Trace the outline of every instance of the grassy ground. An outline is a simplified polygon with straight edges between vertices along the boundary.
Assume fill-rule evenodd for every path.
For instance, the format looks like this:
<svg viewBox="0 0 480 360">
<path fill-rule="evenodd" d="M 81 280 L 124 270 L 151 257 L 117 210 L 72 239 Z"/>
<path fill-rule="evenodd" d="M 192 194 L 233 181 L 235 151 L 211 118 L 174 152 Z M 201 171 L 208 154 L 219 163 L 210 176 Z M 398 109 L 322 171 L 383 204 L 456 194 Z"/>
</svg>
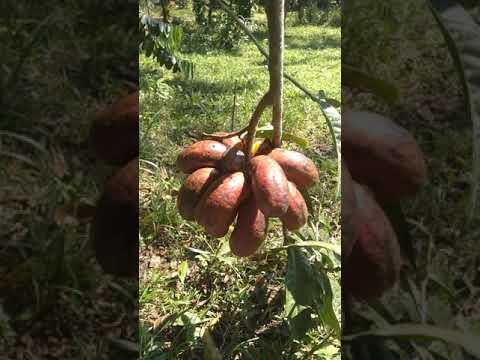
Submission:
<svg viewBox="0 0 480 360">
<path fill-rule="evenodd" d="M 175 208 L 176 195 L 184 177 L 175 168 L 176 156 L 183 147 L 192 142 L 191 136 L 200 132 L 209 132 L 232 129 L 231 116 L 234 92 L 236 87 L 237 107 L 233 128 L 238 129 L 246 124 L 257 102 L 268 87 L 268 74 L 263 59 L 253 44 L 244 41 L 234 52 L 202 48 L 201 44 L 189 42 L 196 34 L 188 33 L 186 39 L 184 57 L 193 61 L 196 67 L 194 79 L 189 82 L 162 70 L 154 61 L 141 56 L 141 150 L 140 179 L 141 213 L 140 218 L 141 254 L 140 304 L 142 351 L 145 358 L 186 359 L 200 358 L 203 352 L 218 350 L 225 359 L 317 358 L 331 359 L 338 351 L 338 342 L 328 338 L 325 329 L 317 325 L 302 338 L 295 339 L 285 325 L 283 310 L 285 292 L 283 284 L 287 260 L 285 253 L 269 251 L 282 243 L 281 228 L 276 224 L 271 227 L 265 246 L 255 257 L 241 261 L 228 253 L 228 238 L 214 239 L 205 235 L 199 226 L 181 219 Z M 339 202 L 335 195 L 336 185 L 336 159 L 324 120 L 317 106 L 287 82 L 285 90 L 285 130 L 308 139 L 309 147 L 303 151 L 317 163 L 322 180 L 311 192 L 313 209 L 309 225 L 300 232 L 308 239 L 339 243 Z M 287 71 L 313 92 L 325 90 L 330 97 L 340 100 L 340 28 L 302 25 L 297 27 L 289 20 L 286 31 L 286 47 L 285 62 Z M 267 46 L 265 19 L 260 13 L 256 18 L 256 35 Z M 197 31 L 191 23 L 191 13 L 185 11 L 173 14 L 182 18 L 193 31 Z M 338 284 L 335 280 L 335 307 L 338 317 L 340 306 Z M 268 123 L 271 114 L 268 110 L 262 118 L 262 124 Z"/>
<path fill-rule="evenodd" d="M 472 124 L 467 118 L 461 84 L 442 35 L 428 9 L 422 3 L 406 2 L 405 7 L 418 6 L 417 11 L 406 11 L 400 21 L 403 27 L 395 36 L 395 40 L 389 40 L 387 35 L 381 52 L 372 51 L 367 43 L 359 41 L 350 43 L 348 55 L 341 59 L 365 70 L 375 69 L 378 76 L 391 81 L 402 93 L 400 101 L 392 107 L 379 97 L 365 91 L 344 87 L 342 103 L 344 107 L 375 111 L 389 116 L 412 133 L 425 154 L 429 176 L 428 182 L 418 195 L 402 204 L 406 215 L 407 227 L 414 249 L 413 266 L 404 266 L 401 282 L 378 302 L 371 304 L 356 304 L 358 330 L 385 327 L 385 321 L 391 323 L 429 324 L 479 336 L 478 320 L 480 309 L 478 301 L 478 223 L 467 224 L 466 219 L 472 164 Z M 413 337 L 404 339 L 396 338 L 396 342 L 389 341 L 385 343 L 400 359 L 425 358 L 447 358 L 470 359 L 457 346 L 439 341 L 423 342 Z M 345 32 L 345 36 L 365 36 L 357 27 Z M 363 24 L 374 34 L 376 26 Z M 368 12 L 368 18 L 379 15 Z"/>
<path fill-rule="evenodd" d="M 104 180 L 113 170 L 95 161 L 88 144 L 88 133 L 92 117 L 98 107 L 129 90 L 128 77 L 118 76 L 118 71 L 135 75 L 136 47 L 128 48 L 130 37 L 123 27 L 125 18 L 109 15 L 111 1 L 90 7 L 70 1 L 63 1 L 40 5 L 8 2 L 6 16 L 0 27 L 0 45 L 3 55 L 0 80 L 0 193 L 0 359 L 64 358 L 78 359 L 125 358 L 125 353 L 113 350 L 111 337 L 134 340 L 137 333 L 135 305 L 136 285 L 105 276 L 94 260 L 88 237 L 91 208 L 102 190 Z"/>
</svg>

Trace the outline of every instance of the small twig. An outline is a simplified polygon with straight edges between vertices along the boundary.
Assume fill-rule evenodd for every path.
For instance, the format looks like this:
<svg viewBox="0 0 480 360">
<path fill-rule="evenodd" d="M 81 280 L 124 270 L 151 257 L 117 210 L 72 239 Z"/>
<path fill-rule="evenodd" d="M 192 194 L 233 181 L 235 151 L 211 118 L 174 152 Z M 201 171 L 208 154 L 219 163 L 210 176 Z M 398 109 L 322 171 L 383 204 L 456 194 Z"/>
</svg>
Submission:
<svg viewBox="0 0 480 360">
<path fill-rule="evenodd" d="M 285 225 L 282 226 L 283 240 L 283 245 L 286 246 L 292 243 L 288 235 L 288 231 Z"/>
<path fill-rule="evenodd" d="M 233 131 L 234 129 L 235 121 L 236 109 L 237 91 L 237 80 L 235 80 L 234 87 L 234 95 L 232 111 L 231 120 L 231 127 L 230 131 Z"/>
<path fill-rule="evenodd" d="M 246 138 L 246 144 L 245 151 L 249 161 L 252 157 L 252 148 L 255 137 L 257 127 L 262 114 L 267 107 L 272 104 L 272 98 L 269 90 L 261 99 L 257 105 L 251 117 L 250 122 L 248 126 L 248 132 Z"/>
<path fill-rule="evenodd" d="M 250 126 L 247 126 L 237 131 L 231 132 L 224 135 L 213 134 L 203 133 L 202 134 L 203 137 L 215 140 L 222 140 L 228 138 L 234 137 L 235 136 L 239 136 L 248 131 L 249 127 Z"/>
</svg>

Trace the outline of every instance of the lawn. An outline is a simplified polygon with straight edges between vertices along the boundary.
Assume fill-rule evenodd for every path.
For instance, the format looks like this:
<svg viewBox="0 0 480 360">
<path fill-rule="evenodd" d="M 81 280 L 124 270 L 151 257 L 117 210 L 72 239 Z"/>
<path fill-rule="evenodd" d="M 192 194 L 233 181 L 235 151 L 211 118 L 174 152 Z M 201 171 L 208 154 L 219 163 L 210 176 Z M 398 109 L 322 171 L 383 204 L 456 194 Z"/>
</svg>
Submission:
<svg viewBox="0 0 480 360">
<path fill-rule="evenodd" d="M 100 107 L 131 90 L 132 77 L 117 74 L 135 74 L 137 47 L 130 35 L 128 21 L 138 21 L 127 6 L 127 16 L 111 15 L 113 2 L 93 4 L 54 1 L 43 5 L 8 2 L 2 5 L 5 14 L 0 27 L 0 46 L 3 54 L 0 75 L 0 100 L 2 107 L 0 120 L 0 359 L 52 358 L 77 359 L 130 358 L 131 352 L 119 350 L 114 338 L 136 341 L 137 329 L 136 300 L 137 284 L 105 275 L 95 261 L 89 238 L 89 224 L 95 203 L 103 189 L 104 182 L 114 169 L 95 161 L 89 142 L 89 130 L 93 116 Z M 129 40 L 134 46 L 129 48 Z"/>
<path fill-rule="evenodd" d="M 195 64 L 194 79 L 188 80 L 163 69 L 153 60 L 142 55 L 140 59 L 141 142 L 140 157 L 140 225 L 141 247 L 140 306 L 142 353 L 145 358 L 186 359 L 200 358 L 203 353 L 220 354 L 226 359 L 269 359 L 277 357 L 287 359 L 323 358 L 328 359 L 339 357 L 339 342 L 324 328 L 317 324 L 303 336 L 295 337 L 286 325 L 284 309 L 285 295 L 286 251 L 271 251 L 282 244 L 281 226 L 276 221 L 270 228 L 265 246 L 254 257 L 244 260 L 233 257 L 228 250 L 228 237 L 216 239 L 207 236 L 198 225 L 182 220 L 176 210 L 176 195 L 184 178 L 175 167 L 176 157 L 184 146 L 191 143 L 199 133 L 238 129 L 246 125 L 258 101 L 268 88 L 268 74 L 264 60 L 252 42 L 244 41 L 235 50 L 225 51 L 200 44 L 189 10 L 172 13 L 180 18 L 186 30 L 183 57 Z M 326 123 L 319 106 L 286 81 L 285 86 L 284 130 L 308 139 L 308 147 L 300 150 L 315 161 L 321 175 L 321 181 L 310 192 L 312 210 L 308 225 L 299 233 L 307 239 L 340 244 L 339 223 L 340 203 L 336 193 L 337 181 L 337 161 Z M 312 92 L 325 91 L 328 97 L 340 101 L 340 28 L 315 25 L 298 25 L 292 17 L 287 20 L 285 60 L 286 71 Z M 260 13 L 255 16 L 255 34 L 267 48 L 265 17 Z M 335 312 L 340 318 L 339 272 L 330 274 L 333 280 Z M 266 111 L 261 120 L 261 125 L 269 122 L 272 112 Z M 231 120 L 234 96 L 236 100 L 235 117 Z M 291 142 L 286 147 L 300 149 Z"/>
<path fill-rule="evenodd" d="M 383 97 L 368 90 L 345 86 L 342 91 L 342 107 L 376 112 L 387 116 L 410 132 L 417 141 L 425 156 L 429 179 L 417 195 L 401 203 L 406 220 L 399 228 L 398 237 L 404 248 L 413 247 L 405 254 L 400 282 L 381 298 L 368 304 L 356 302 L 354 332 L 384 327 L 388 324 L 410 324 L 410 329 L 427 324 L 443 329 L 458 331 L 458 337 L 478 336 L 479 313 L 478 292 L 478 221 L 467 222 L 467 212 L 470 196 L 473 161 L 472 123 L 465 108 L 463 89 L 444 38 L 426 3 L 409 1 L 386 4 L 386 9 L 370 11 L 369 5 L 377 2 L 364 0 L 355 5 L 369 10 L 343 13 L 351 21 L 352 26 L 344 27 L 343 34 L 346 41 L 342 50 L 342 61 L 390 82 L 401 92 L 400 100 L 390 105 Z M 381 338 L 368 349 L 368 344 L 361 339 L 357 342 L 356 349 L 376 353 L 384 351 L 384 358 L 392 357 L 402 359 L 425 358 L 448 358 L 473 359 L 450 339 L 432 339 L 426 342 L 419 340 L 418 334 L 404 337 L 393 333 L 391 337 Z M 392 19 L 387 17 L 377 24 L 373 20 L 391 11 L 400 26 L 391 32 L 385 31 Z M 470 12 L 478 15 L 478 6 Z M 360 22 L 366 31 L 358 31 Z M 348 360 L 356 356 L 344 356 Z M 375 36 L 377 41 L 369 42 Z M 433 330 L 426 330 L 429 336 Z M 346 352 L 350 350 L 346 342 Z"/>
</svg>

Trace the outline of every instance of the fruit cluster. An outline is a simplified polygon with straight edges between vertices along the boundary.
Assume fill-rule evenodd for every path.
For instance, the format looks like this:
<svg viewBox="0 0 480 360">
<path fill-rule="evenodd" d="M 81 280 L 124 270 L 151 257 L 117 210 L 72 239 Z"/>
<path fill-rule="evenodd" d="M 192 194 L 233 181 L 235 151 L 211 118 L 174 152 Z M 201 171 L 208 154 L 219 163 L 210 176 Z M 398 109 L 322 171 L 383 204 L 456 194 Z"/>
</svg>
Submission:
<svg viewBox="0 0 480 360">
<path fill-rule="evenodd" d="M 221 133 L 215 135 L 217 140 L 202 140 L 192 144 L 183 150 L 176 159 L 179 170 L 188 175 L 179 192 L 177 200 L 177 207 L 182 217 L 187 220 L 194 220 L 203 227 L 208 234 L 214 237 L 222 237 L 227 234 L 231 225 L 236 220 L 229 242 L 232 253 L 240 257 L 253 255 L 266 238 L 269 218 L 278 217 L 286 228 L 292 231 L 297 230 L 306 224 L 308 215 L 307 205 L 300 191 L 307 189 L 319 181 L 319 174 L 312 160 L 298 152 L 279 148 L 274 148 L 268 140 L 256 142 L 253 147 L 251 161 L 245 154 L 245 138 Z"/>
<path fill-rule="evenodd" d="M 360 299 L 368 299 L 379 297 L 398 280 L 401 263 L 399 240 L 389 219 L 384 211 L 385 206 L 396 204 L 403 199 L 415 195 L 428 178 L 423 153 L 409 132 L 384 116 L 364 111 L 346 111 L 342 118 L 342 217 L 341 221 L 342 231 L 342 286 L 348 294 Z"/>
<path fill-rule="evenodd" d="M 102 194 L 97 203 L 96 210 L 91 225 L 90 235 L 97 260 L 105 272 L 118 276 L 135 277 L 138 273 L 138 204 L 138 163 L 139 145 L 138 141 L 139 121 L 139 95 L 138 91 L 122 98 L 98 112 L 91 127 L 90 136 L 92 144 L 96 157 L 105 163 L 115 167 L 113 175 L 107 180 Z"/>
</svg>

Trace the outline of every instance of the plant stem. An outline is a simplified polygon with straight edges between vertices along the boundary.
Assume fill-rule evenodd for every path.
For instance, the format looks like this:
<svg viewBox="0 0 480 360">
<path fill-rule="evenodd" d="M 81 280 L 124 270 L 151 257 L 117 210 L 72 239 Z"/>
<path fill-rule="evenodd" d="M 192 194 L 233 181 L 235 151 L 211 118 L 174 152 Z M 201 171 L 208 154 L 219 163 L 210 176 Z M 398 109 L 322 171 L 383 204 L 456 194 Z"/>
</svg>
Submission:
<svg viewBox="0 0 480 360">
<path fill-rule="evenodd" d="M 232 111 L 231 118 L 231 131 L 234 131 L 235 122 L 236 108 L 237 89 L 237 80 L 235 80 L 234 89 L 234 95 Z"/>
<path fill-rule="evenodd" d="M 247 126 L 237 131 L 235 131 L 228 133 L 224 135 L 211 134 L 207 133 L 202 133 L 202 137 L 203 137 L 215 140 L 222 140 L 228 138 L 235 137 L 233 136 L 238 136 L 248 131 L 249 127 L 248 124 Z"/>
<path fill-rule="evenodd" d="M 270 84 L 270 90 L 272 97 L 272 104 L 273 108 L 272 115 L 272 124 L 274 129 L 273 134 L 273 143 L 275 147 L 280 147 L 282 135 L 283 99 L 283 60 L 284 38 L 284 0 L 269 0 L 266 7 L 266 11 L 269 31 L 269 62 Z"/>
<path fill-rule="evenodd" d="M 267 107 L 272 104 L 272 98 L 271 93 L 269 90 L 260 100 L 251 117 L 248 127 L 248 132 L 246 138 L 246 142 L 245 151 L 249 161 L 252 157 L 252 148 L 255 137 L 257 127 L 262 114 Z"/>
</svg>

